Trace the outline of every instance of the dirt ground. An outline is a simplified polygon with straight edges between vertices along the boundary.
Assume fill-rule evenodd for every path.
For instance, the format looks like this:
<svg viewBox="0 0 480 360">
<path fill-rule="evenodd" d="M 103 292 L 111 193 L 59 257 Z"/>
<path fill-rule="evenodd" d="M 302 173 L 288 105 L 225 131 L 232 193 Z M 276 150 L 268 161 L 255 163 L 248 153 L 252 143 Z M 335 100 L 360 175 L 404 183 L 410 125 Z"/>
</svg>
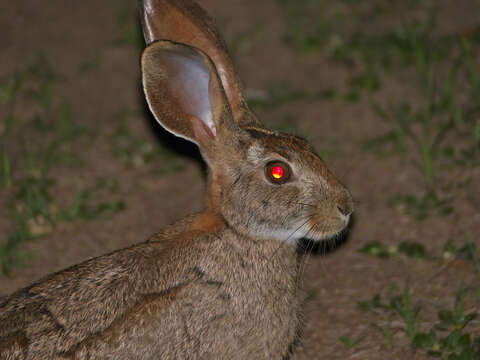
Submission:
<svg viewBox="0 0 480 360">
<path fill-rule="evenodd" d="M 43 52 L 62 78 L 55 86 L 55 93 L 68 99 L 75 118 L 89 129 L 91 137 L 72 144 L 72 151 L 79 153 L 84 165 L 80 167 L 52 167 L 52 177 L 57 179 L 53 196 L 68 203 L 79 179 L 88 185 L 97 177 L 116 180 L 118 190 L 110 196 L 125 202 L 127 208 L 109 218 L 58 223 L 48 236 L 28 243 L 26 247 L 32 255 L 26 266 L 17 268 L 8 276 L 0 275 L 0 297 L 24 286 L 44 275 L 82 261 L 144 240 L 167 224 L 202 208 L 205 186 L 203 166 L 197 154 L 190 156 L 194 148 L 161 130 L 148 113 L 139 89 L 139 65 L 140 47 L 120 41 L 127 31 L 119 23 L 119 0 L 92 1 L 4 1 L 0 15 L 0 77 L 7 76 L 26 63 L 39 51 Z M 467 239 L 479 245 L 480 203 L 480 167 L 449 171 L 447 177 L 469 177 L 474 179 L 470 186 L 453 191 L 455 212 L 445 217 L 432 217 L 420 222 L 388 203 L 396 193 L 420 193 L 424 190 L 421 174 L 408 160 L 400 156 L 380 156 L 361 147 L 362 141 L 385 133 L 388 129 L 366 102 L 348 104 L 340 100 L 307 100 L 288 102 L 275 108 L 257 110 L 260 119 L 269 126 L 276 126 L 291 118 L 299 135 L 306 135 L 321 154 L 328 154 L 326 161 L 332 171 L 351 191 L 356 203 L 355 219 L 346 243 L 325 256 L 320 252 L 307 258 L 303 270 L 303 285 L 307 300 L 304 309 L 304 335 L 295 357 L 299 359 L 427 359 L 426 355 L 413 349 L 404 332 L 396 332 L 389 347 L 381 333 L 371 324 L 389 320 L 357 310 L 357 302 L 385 292 L 395 282 L 401 290 L 408 283 L 414 300 L 451 308 L 457 286 L 472 284 L 476 279 L 471 263 L 443 267 L 444 262 L 402 257 L 382 259 L 357 252 L 367 243 L 377 240 L 389 247 L 406 240 L 420 242 L 429 252 L 439 253 L 446 240 L 462 243 Z M 330 86 L 342 86 L 348 74 L 346 69 L 320 53 L 299 56 L 285 41 L 285 16 L 276 0 L 232 0 L 228 2 L 216 0 L 202 0 L 202 4 L 217 21 L 224 36 L 233 49 L 232 54 L 239 73 L 248 91 L 266 89 L 279 84 L 288 84 L 292 88 L 319 91 Z M 156 158 L 144 165 L 129 166 L 112 155 L 112 136 L 121 124 L 126 124 L 131 134 L 176 152 L 180 169 L 158 173 L 154 170 L 165 166 L 165 158 Z M 471 8 L 460 6 L 444 14 L 445 22 L 455 26 L 455 19 L 465 23 L 474 21 Z M 10 230 L 6 209 L 1 209 L 0 232 L 6 234 Z M 363 340 L 351 349 L 338 340 L 341 335 Z M 405 90 L 402 84 L 388 84 L 383 92 L 390 95 Z M 87 62 L 95 63 L 94 70 L 79 71 Z M 4 201 L 9 195 L 4 189 L 0 200 Z"/>
</svg>

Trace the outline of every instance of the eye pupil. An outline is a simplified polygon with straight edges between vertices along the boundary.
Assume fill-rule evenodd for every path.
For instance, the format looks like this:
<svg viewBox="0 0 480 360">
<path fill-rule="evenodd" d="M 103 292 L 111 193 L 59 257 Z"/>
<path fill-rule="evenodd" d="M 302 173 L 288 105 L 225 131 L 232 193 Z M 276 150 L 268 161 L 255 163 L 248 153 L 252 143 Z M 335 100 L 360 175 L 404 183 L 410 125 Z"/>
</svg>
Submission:
<svg viewBox="0 0 480 360">
<path fill-rule="evenodd" d="M 265 168 L 265 175 L 267 179 L 272 183 L 278 185 L 283 184 L 290 180 L 291 175 L 291 171 L 289 167 L 286 163 L 279 161 L 274 161 L 267 164 Z"/>
<path fill-rule="evenodd" d="M 284 174 L 284 169 L 280 166 L 274 166 L 272 169 L 272 175 L 275 179 L 279 179 L 283 178 Z"/>
</svg>

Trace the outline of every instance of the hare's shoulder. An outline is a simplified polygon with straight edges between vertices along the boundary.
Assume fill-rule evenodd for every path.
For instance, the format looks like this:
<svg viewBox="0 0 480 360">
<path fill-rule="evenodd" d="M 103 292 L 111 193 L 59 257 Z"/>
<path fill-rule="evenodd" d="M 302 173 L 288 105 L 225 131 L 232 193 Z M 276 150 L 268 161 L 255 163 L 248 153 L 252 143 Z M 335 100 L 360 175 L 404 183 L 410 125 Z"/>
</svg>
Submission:
<svg viewBox="0 0 480 360">
<path fill-rule="evenodd" d="M 189 245 L 176 237 L 169 237 L 161 234 L 153 237 L 151 242 L 144 243 L 95 258 L 48 276 L 34 284 L 0 300 L 0 354 L 10 354 L 16 348 L 22 353 L 36 353 L 46 346 L 55 345 L 55 349 L 49 349 L 49 352 L 67 354 L 91 339 L 102 335 L 107 329 L 116 328 L 139 309 L 153 302 L 162 306 L 168 306 L 175 295 L 176 289 L 196 275 L 175 258 L 181 258 L 184 247 Z"/>
</svg>

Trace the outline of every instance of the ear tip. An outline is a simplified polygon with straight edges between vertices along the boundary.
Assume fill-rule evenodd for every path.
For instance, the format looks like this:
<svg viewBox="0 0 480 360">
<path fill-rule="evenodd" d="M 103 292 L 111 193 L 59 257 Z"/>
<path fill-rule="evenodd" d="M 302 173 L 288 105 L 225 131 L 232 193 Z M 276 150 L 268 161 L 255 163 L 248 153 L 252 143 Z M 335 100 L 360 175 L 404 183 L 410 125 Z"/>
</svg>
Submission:
<svg viewBox="0 0 480 360">
<path fill-rule="evenodd" d="M 152 15 L 158 7 L 160 1 L 158 0 L 140 0 L 141 6 L 141 10 L 143 14 L 145 14 Z"/>
<path fill-rule="evenodd" d="M 141 19 L 144 37 L 146 44 L 149 44 L 154 41 L 165 38 L 174 40 L 184 43 L 188 43 L 188 39 L 192 36 L 191 32 L 187 32 L 187 36 L 183 31 L 185 26 L 180 26 L 179 19 L 185 22 L 187 28 L 192 23 L 199 33 L 204 32 L 204 28 L 209 28 L 215 31 L 215 26 L 212 20 L 201 6 L 195 0 L 139 0 Z"/>
<path fill-rule="evenodd" d="M 153 41 L 158 40 L 155 36 L 156 30 L 160 10 L 162 8 L 162 4 L 163 0 L 140 0 L 140 14 L 144 38 L 147 45 L 151 44 Z"/>
<path fill-rule="evenodd" d="M 152 6 L 152 0 L 139 0 L 140 6 L 140 19 L 141 21 L 143 34 L 145 42 L 147 45 L 151 43 L 153 41 L 152 36 L 151 25 L 150 20 L 153 7 Z"/>
</svg>

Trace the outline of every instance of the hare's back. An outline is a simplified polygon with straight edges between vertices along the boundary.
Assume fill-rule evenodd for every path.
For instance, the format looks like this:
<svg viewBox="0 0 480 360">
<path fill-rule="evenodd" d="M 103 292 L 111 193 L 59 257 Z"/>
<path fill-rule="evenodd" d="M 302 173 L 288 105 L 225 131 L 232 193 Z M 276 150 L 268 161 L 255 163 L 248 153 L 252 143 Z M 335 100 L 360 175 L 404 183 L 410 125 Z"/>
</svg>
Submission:
<svg viewBox="0 0 480 360">
<path fill-rule="evenodd" d="M 166 264 L 163 259 L 168 251 L 162 243 L 153 243 L 139 245 L 90 260 L 47 277 L 40 281 L 1 300 L 0 305 L 0 359 L 48 359 L 70 357 L 79 349 L 98 343 L 122 339 L 126 328 L 125 323 L 131 317 L 139 316 L 153 303 L 157 308 L 168 307 L 173 293 L 169 287 L 174 285 L 168 283 Z"/>
<path fill-rule="evenodd" d="M 210 279 L 199 267 L 193 266 L 177 273 L 175 278 L 164 275 L 174 270 L 157 265 L 158 255 L 152 250 L 158 243 L 150 243 L 128 249 L 86 262 L 53 275 L 6 298 L 0 306 L 0 359 L 103 359 L 214 358 L 220 355 L 230 359 L 243 358 L 264 346 L 252 343 L 244 347 L 241 340 L 246 334 L 238 331 L 240 319 L 235 316 L 234 301 L 218 281 Z M 169 257 L 175 267 L 174 255 Z"/>
</svg>

